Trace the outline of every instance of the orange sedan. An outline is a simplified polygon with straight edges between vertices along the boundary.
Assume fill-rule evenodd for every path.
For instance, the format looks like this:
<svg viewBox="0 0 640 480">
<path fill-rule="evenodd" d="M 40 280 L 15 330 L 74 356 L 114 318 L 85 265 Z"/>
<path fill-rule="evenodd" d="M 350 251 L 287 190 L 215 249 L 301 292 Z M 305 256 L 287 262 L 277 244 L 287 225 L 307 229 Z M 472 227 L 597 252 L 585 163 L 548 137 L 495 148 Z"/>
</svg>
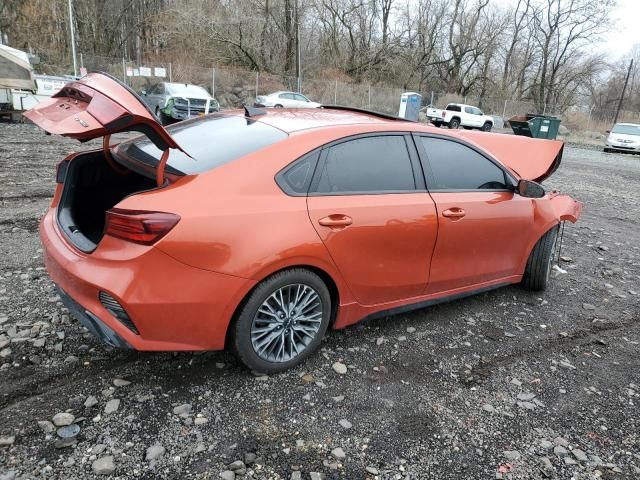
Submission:
<svg viewBox="0 0 640 480">
<path fill-rule="evenodd" d="M 58 165 L 55 197 L 40 226 L 46 267 L 66 306 L 91 332 L 113 346 L 145 350 L 205 350 L 232 349 L 249 368 L 266 373 L 281 371 L 300 363 L 317 348 L 327 328 L 343 328 L 365 318 L 405 311 L 515 283 L 542 291 L 548 283 L 560 222 L 578 220 L 582 204 L 556 192 L 546 193 L 539 183 L 559 167 L 563 149 L 561 142 L 465 131 L 447 131 L 370 112 L 338 107 L 314 110 L 254 109 L 215 114 L 163 128 L 134 92 L 107 74 L 91 73 L 24 115 L 48 132 L 83 140 L 104 137 L 104 148 L 70 155 Z M 111 133 L 139 130 L 143 135 L 112 147 Z"/>
</svg>

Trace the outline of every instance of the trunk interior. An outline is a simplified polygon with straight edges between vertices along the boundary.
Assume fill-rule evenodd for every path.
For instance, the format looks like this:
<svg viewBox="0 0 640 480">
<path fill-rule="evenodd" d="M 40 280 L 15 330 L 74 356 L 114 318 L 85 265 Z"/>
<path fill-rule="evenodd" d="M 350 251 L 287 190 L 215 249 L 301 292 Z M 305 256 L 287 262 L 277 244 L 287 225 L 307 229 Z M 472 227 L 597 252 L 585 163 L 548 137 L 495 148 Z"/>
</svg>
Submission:
<svg viewBox="0 0 640 480">
<path fill-rule="evenodd" d="M 106 160 L 103 152 L 91 152 L 78 156 L 68 164 L 64 182 L 64 187 L 58 211 L 58 223 L 65 234 L 76 247 L 85 252 L 93 251 L 104 235 L 106 211 L 113 207 L 127 196 L 137 192 L 156 188 L 155 181 L 132 171 L 122 174 L 115 171 Z"/>
</svg>

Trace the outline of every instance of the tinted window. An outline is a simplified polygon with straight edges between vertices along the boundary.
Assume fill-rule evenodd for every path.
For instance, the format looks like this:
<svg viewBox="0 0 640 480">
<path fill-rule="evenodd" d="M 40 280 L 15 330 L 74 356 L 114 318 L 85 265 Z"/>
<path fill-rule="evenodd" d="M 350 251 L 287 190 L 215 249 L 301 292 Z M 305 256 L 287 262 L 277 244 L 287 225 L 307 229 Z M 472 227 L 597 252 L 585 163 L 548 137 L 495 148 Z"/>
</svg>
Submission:
<svg viewBox="0 0 640 480">
<path fill-rule="evenodd" d="M 350 140 L 328 148 L 316 191 L 320 193 L 357 193 L 414 190 L 415 186 L 413 172 L 404 138 L 400 136 L 379 136 Z"/>
<path fill-rule="evenodd" d="M 487 189 L 506 189 L 504 171 L 489 160 L 472 149 L 459 143 L 441 139 L 425 137 L 419 137 L 424 146 L 432 171 L 432 177 L 428 183 L 428 189 L 435 190 L 460 189 L 464 190 Z"/>
<path fill-rule="evenodd" d="M 293 100 L 294 98 L 293 94 L 289 93 L 283 93 L 279 95 L 279 98 L 286 99 L 288 99 Z"/>
<path fill-rule="evenodd" d="M 200 119 L 179 123 L 166 128 L 176 141 L 192 158 L 179 150 L 171 149 L 167 164 L 171 169 L 188 174 L 206 171 L 287 138 L 287 134 L 282 131 L 263 123 L 238 116 L 211 115 Z M 147 137 L 140 137 L 121 144 L 116 148 L 116 154 L 124 152 L 142 162 L 154 165 L 158 163 L 162 153 Z"/>
<path fill-rule="evenodd" d="M 465 112 L 469 114 L 474 114 L 473 108 L 469 107 L 465 107 Z"/>
<path fill-rule="evenodd" d="M 461 112 L 461 108 L 459 105 L 455 105 L 452 104 L 448 105 L 447 104 L 446 110 L 449 111 Z"/>
<path fill-rule="evenodd" d="M 284 191 L 289 194 L 307 194 L 319 155 L 319 151 L 314 151 L 304 156 L 277 176 L 277 182 Z"/>
</svg>

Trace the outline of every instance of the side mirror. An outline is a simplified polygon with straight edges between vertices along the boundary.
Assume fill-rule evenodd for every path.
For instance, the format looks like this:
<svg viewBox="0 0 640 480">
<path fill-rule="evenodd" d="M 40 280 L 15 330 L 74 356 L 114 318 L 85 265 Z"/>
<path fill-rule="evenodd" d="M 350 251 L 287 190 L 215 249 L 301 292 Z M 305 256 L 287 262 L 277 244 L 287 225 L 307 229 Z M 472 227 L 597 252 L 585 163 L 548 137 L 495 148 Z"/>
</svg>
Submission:
<svg viewBox="0 0 640 480">
<path fill-rule="evenodd" d="M 141 92 L 140 92 L 142 96 L 146 96 L 147 95 L 147 91 L 145 90 L 141 90 Z"/>
<path fill-rule="evenodd" d="M 611 133 L 611 130 L 606 130 L 607 135 L 608 134 Z"/>
<path fill-rule="evenodd" d="M 523 197 L 530 198 L 541 198 L 545 196 L 545 191 L 543 187 L 539 184 L 535 182 L 528 180 L 523 179 L 518 182 L 517 189 L 518 194 Z"/>
</svg>

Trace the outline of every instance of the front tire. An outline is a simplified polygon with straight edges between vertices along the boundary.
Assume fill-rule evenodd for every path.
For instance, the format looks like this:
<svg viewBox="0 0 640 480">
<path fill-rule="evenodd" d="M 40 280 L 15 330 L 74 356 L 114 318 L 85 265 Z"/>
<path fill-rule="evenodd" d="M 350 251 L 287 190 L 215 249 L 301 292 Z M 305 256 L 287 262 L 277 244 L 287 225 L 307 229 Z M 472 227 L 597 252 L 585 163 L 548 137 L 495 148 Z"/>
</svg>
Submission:
<svg viewBox="0 0 640 480">
<path fill-rule="evenodd" d="M 266 279 L 256 287 L 243 304 L 232 328 L 232 348 L 242 363 L 253 371 L 268 374 L 284 371 L 301 363 L 318 348 L 329 324 L 331 313 L 331 298 L 327 287 L 320 277 L 311 271 L 303 269 L 292 269 L 276 273 Z"/>
<path fill-rule="evenodd" d="M 481 128 L 481 130 L 486 132 L 490 132 L 492 128 L 492 124 L 490 122 L 486 122 Z"/>
<path fill-rule="evenodd" d="M 555 226 L 541 237 L 534 247 L 529 257 L 522 280 L 522 286 L 526 289 L 534 291 L 541 291 L 546 289 L 549 283 L 557 236 L 559 227 Z"/>
<path fill-rule="evenodd" d="M 458 129 L 460 125 L 460 121 L 456 118 L 453 118 L 449 123 L 448 125 L 449 129 Z"/>
</svg>

